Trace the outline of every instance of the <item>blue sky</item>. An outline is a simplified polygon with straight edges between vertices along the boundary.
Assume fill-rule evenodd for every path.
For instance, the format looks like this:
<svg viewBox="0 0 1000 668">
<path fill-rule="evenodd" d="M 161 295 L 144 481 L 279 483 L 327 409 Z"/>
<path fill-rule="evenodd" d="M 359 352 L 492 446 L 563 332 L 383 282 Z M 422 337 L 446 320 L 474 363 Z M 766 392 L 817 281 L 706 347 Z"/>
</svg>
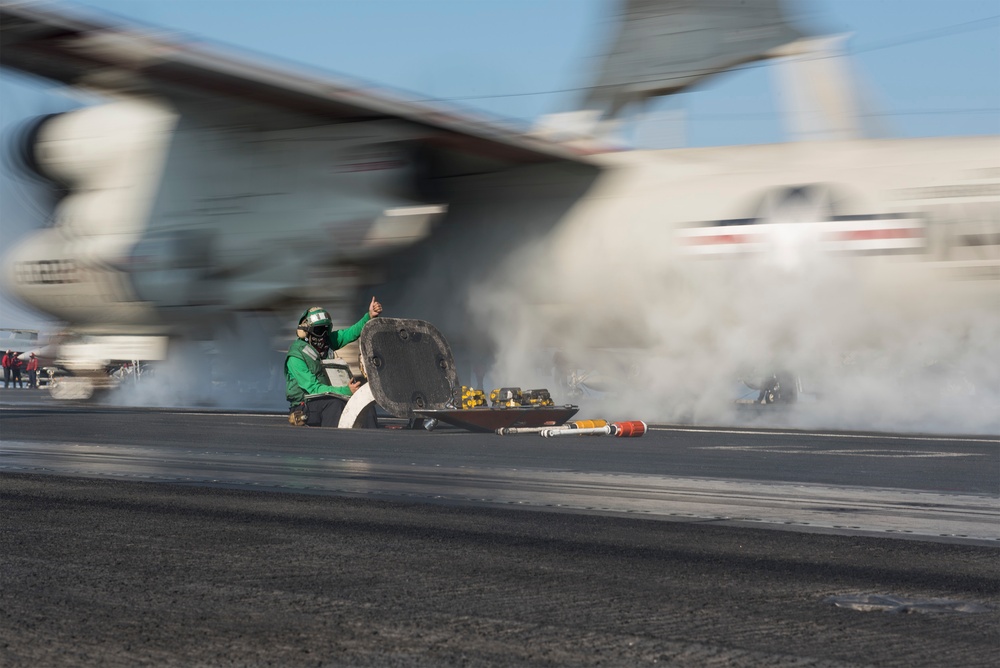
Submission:
<svg viewBox="0 0 1000 668">
<path fill-rule="evenodd" d="M 542 114 L 572 109 L 587 76 L 587 66 L 599 52 L 606 17 L 615 4 L 610 0 L 169 0 L 88 0 L 74 4 L 147 24 L 169 28 L 191 38 L 230 45 L 292 64 L 300 64 L 488 112 L 527 124 Z M 914 136 L 1000 133 L 1000 0 L 804 0 L 809 25 L 826 32 L 846 32 L 853 65 L 870 93 L 876 110 L 893 135 Z M 683 107 L 687 116 L 687 144 L 696 145 L 774 142 L 783 138 L 773 99 L 771 68 L 753 66 L 717 79 L 703 89 L 659 104 L 663 107 Z M 13 91 L 28 104 L 34 95 L 19 85 Z M 4 121 L 21 112 L 6 110 Z M 12 86 L 4 81 L 4 99 Z"/>
<path fill-rule="evenodd" d="M 168 30 L 188 39 L 232 46 L 251 55 L 334 73 L 479 111 L 527 126 L 543 114 L 572 110 L 605 37 L 606 20 L 615 3 L 608 0 L 87 0 L 73 5 Z M 891 136 L 911 137 L 1000 133 L 1000 0 L 804 0 L 809 25 L 823 32 L 851 33 L 848 50 L 880 120 Z M 773 68 L 754 66 L 717 78 L 700 90 L 656 103 L 658 109 L 683 109 L 686 119 L 683 141 L 671 125 L 650 123 L 637 141 L 653 148 L 682 142 L 694 146 L 776 142 L 785 139 L 773 95 Z M 31 80 L 0 69 L 0 132 L 28 117 L 69 108 L 77 104 Z M 31 195 L 21 183 L 12 180 L 5 165 L 0 175 L 1 226 L 8 242 L 27 231 L 25 207 Z M 0 326 L 23 326 L 24 314 L 3 300 Z"/>
</svg>

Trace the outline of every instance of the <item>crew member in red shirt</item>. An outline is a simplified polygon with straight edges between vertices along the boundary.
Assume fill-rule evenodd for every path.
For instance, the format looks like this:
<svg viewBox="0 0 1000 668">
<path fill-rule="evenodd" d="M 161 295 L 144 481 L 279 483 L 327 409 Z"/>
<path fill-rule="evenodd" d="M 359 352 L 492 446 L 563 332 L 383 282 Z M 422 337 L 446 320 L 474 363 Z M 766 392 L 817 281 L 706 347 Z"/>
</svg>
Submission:
<svg viewBox="0 0 1000 668">
<path fill-rule="evenodd" d="M 14 352 L 10 360 L 12 379 L 11 381 L 12 385 L 16 385 L 19 389 L 23 389 L 23 383 L 21 371 L 24 366 L 24 362 L 19 358 L 20 352 Z"/>
<path fill-rule="evenodd" d="M 28 388 L 31 389 L 37 389 L 37 382 L 38 360 L 36 355 L 33 351 L 29 356 L 29 359 L 25 368 L 28 374 L 29 383 Z"/>
<path fill-rule="evenodd" d="M 2 365 L 4 377 L 4 388 L 8 389 L 11 379 L 12 372 L 13 350 L 8 349 L 2 357 Z"/>
</svg>

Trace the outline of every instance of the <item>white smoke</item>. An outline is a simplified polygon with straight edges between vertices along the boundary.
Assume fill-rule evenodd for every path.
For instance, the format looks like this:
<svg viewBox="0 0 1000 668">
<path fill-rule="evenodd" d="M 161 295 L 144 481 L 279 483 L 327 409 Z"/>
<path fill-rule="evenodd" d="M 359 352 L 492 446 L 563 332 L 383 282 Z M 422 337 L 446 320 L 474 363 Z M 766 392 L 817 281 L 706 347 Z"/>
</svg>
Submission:
<svg viewBox="0 0 1000 668">
<path fill-rule="evenodd" d="M 559 388 L 569 368 L 606 391 L 554 397 L 559 404 L 571 399 L 583 406 L 580 417 L 730 425 L 752 424 L 808 428 L 866 429 L 958 433 L 997 433 L 1000 429 L 1000 310 L 996 293 L 975 293 L 970 286 L 938 280 L 920 260 L 832 256 L 813 249 L 776 247 L 769 253 L 726 260 L 685 257 L 674 252 L 669 234 L 600 225 L 596 222 L 569 230 L 520 253 L 475 289 L 470 300 L 479 330 L 491 332 L 498 353 L 490 376 L 503 385 Z M 739 406 L 737 398 L 757 399 L 757 393 L 740 382 L 783 371 L 798 377 L 803 391 L 794 406 Z M 555 351 L 564 357 L 567 368 L 553 372 Z"/>
<path fill-rule="evenodd" d="M 106 397 L 105 402 L 114 405 L 170 407 L 200 407 L 216 409 L 257 410 L 280 410 L 286 408 L 283 368 L 284 356 L 279 350 L 277 338 L 279 321 L 267 314 L 240 313 L 218 318 L 220 326 L 212 328 L 212 337 L 202 341 L 178 340 L 173 342 L 165 361 L 144 365 L 138 377 L 128 374 L 124 375 L 120 386 Z M 294 334 L 289 334 L 288 343 L 293 340 Z"/>
</svg>

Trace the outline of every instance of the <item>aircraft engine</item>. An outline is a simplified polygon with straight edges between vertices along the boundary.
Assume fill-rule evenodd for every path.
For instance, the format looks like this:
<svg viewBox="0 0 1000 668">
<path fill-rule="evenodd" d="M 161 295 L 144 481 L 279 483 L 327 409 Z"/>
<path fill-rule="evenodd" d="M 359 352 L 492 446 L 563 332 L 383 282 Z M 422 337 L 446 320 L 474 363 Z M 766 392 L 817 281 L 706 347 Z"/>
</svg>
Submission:
<svg viewBox="0 0 1000 668">
<path fill-rule="evenodd" d="M 68 189 L 53 210 L 51 227 L 37 231 L 9 250 L 4 263 L 5 280 L 20 300 L 70 322 L 83 325 L 106 323 L 150 322 L 147 307 L 137 301 L 122 272 L 114 267 L 146 226 L 175 115 L 166 107 L 145 101 L 116 102 L 37 119 L 19 137 L 23 165 L 35 173 Z"/>
<path fill-rule="evenodd" d="M 28 120 L 21 124 L 20 128 L 11 132 L 6 149 L 10 162 L 24 175 L 42 179 L 60 185 L 64 185 L 38 158 L 37 149 L 41 136 L 48 131 L 51 125 L 63 115 L 62 113 L 42 115 Z"/>
</svg>

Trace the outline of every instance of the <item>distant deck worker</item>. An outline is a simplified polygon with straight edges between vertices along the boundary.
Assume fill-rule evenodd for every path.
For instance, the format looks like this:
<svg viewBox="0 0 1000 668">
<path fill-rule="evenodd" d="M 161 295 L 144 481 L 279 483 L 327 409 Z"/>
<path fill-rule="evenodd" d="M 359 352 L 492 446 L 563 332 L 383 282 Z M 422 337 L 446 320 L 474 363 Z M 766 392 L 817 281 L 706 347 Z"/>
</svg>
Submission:
<svg viewBox="0 0 1000 668">
<path fill-rule="evenodd" d="M 24 366 L 24 362 L 19 358 L 20 352 L 15 351 L 11 359 L 11 371 L 12 375 L 11 384 L 16 385 L 19 389 L 23 389 L 22 370 Z"/>
<path fill-rule="evenodd" d="M 28 375 L 28 389 L 38 389 L 37 380 L 38 360 L 35 352 L 30 352 L 29 359 L 25 368 Z"/>
<path fill-rule="evenodd" d="M 332 330 L 332 320 L 328 312 L 320 307 L 313 307 L 306 310 L 299 319 L 296 340 L 291 344 L 285 361 L 286 397 L 290 405 L 289 422 L 297 426 L 337 427 L 347 399 L 362 386 L 362 381 L 352 378 L 348 386 L 331 386 L 321 361 L 332 357 L 333 352 L 359 339 L 362 328 L 372 318 L 378 317 L 383 307 L 373 296 L 368 311 L 354 326 L 341 330 Z M 377 428 L 374 406 L 369 406 L 364 417 L 364 427 Z"/>
<path fill-rule="evenodd" d="M 8 348 L 2 358 L 2 365 L 4 377 L 4 388 L 7 389 L 10 385 L 12 374 L 12 370 L 11 363 L 13 359 L 13 351 Z"/>
</svg>

